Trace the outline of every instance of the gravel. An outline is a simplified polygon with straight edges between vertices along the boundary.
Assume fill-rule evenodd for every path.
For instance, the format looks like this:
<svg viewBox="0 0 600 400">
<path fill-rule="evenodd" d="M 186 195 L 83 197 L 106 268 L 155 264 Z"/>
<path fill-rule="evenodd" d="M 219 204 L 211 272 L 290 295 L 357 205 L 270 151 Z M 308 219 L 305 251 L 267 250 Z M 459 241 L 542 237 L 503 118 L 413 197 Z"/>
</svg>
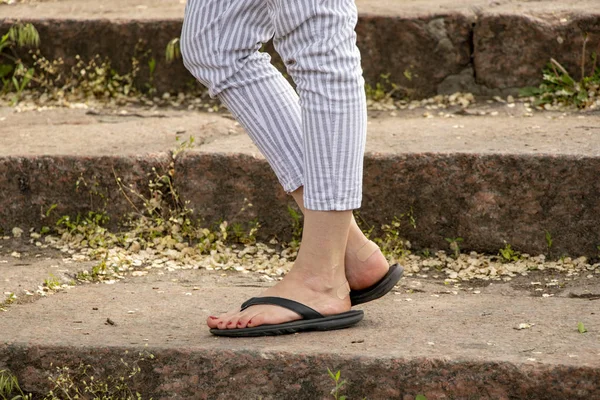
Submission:
<svg viewBox="0 0 600 400">
<path fill-rule="evenodd" d="M 150 244 L 135 239 L 135 234 L 122 235 L 129 238 L 124 245 L 109 244 L 105 247 L 89 247 L 86 235 L 64 232 L 61 236 L 40 234 L 31 230 L 27 234 L 15 228 L 12 233 L 16 237 L 28 238 L 30 244 L 41 249 L 54 248 L 63 253 L 63 262 L 70 263 L 98 262 L 96 267 L 85 269 L 70 279 L 52 285 L 44 284 L 35 289 L 24 291 L 28 295 L 44 295 L 68 288 L 79 282 L 92 281 L 113 284 L 125 278 L 142 277 L 151 273 L 164 274 L 179 270 L 202 269 L 209 271 L 236 272 L 243 274 L 255 273 L 259 280 L 270 282 L 281 280 L 293 265 L 297 252 L 297 247 L 290 247 L 273 239 L 270 243 L 255 243 L 246 245 L 229 244 L 217 239 L 209 253 L 196 245 L 178 241 L 169 235 L 156 239 Z M 462 282 L 485 281 L 508 281 L 519 276 L 527 276 L 535 271 L 538 280 L 540 273 L 560 273 L 567 279 L 576 277 L 589 278 L 600 277 L 600 263 L 592 263 L 585 257 L 564 257 L 558 260 L 549 260 L 543 255 L 532 256 L 527 254 L 520 254 L 517 261 L 503 262 L 501 256 L 472 252 L 468 254 L 450 255 L 443 251 L 438 251 L 427 256 L 412 254 L 397 259 L 389 258 L 390 263 L 398 262 L 405 267 L 405 279 L 426 278 L 437 280 L 458 289 Z M 531 286 L 550 287 L 558 285 L 558 279 L 531 282 Z M 20 258 L 22 254 L 14 250 L 9 257 Z M 9 299 L 14 294 L 5 292 L 5 300 Z M 105 232 L 108 244 L 111 235 Z M 5 241 L 11 240 L 11 236 L 4 236 Z M 544 292 L 543 296 L 553 296 Z"/>
</svg>

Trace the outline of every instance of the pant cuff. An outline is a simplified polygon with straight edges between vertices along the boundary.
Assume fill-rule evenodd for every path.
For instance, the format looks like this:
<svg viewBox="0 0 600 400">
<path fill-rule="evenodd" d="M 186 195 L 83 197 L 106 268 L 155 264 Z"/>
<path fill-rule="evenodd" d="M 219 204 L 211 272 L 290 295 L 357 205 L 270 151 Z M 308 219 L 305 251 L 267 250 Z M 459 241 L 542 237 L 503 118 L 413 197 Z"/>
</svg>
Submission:
<svg viewBox="0 0 600 400">
<path fill-rule="evenodd" d="M 304 196 L 304 205 L 306 209 L 316 211 L 344 211 L 358 209 L 361 207 L 362 198 L 352 199 L 346 199 L 342 200 L 328 199 L 323 200 L 321 199 L 311 199 Z"/>
<path fill-rule="evenodd" d="M 302 178 L 297 178 L 284 183 L 283 182 L 281 183 L 285 192 L 290 193 L 294 192 L 295 191 L 299 188 L 303 186 L 303 183 Z"/>
</svg>

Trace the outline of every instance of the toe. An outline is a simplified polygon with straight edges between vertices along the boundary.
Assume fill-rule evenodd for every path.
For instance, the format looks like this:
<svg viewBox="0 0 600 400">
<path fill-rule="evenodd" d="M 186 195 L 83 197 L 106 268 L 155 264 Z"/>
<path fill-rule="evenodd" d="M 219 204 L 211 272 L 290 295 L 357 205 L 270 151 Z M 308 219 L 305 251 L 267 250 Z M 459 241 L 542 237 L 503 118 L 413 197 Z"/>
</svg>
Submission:
<svg viewBox="0 0 600 400">
<path fill-rule="evenodd" d="M 227 313 L 222 314 L 217 317 L 213 316 L 209 316 L 207 320 L 207 325 L 212 329 L 225 329 L 228 321 L 232 319 L 235 315 L 239 314 L 239 310 L 234 310 L 236 311 L 231 311 Z"/>
<path fill-rule="evenodd" d="M 229 321 L 229 319 L 227 318 L 220 318 L 216 326 L 217 329 L 227 329 L 227 324 Z"/>
<path fill-rule="evenodd" d="M 264 313 L 260 312 L 256 314 L 252 316 L 252 317 L 248 322 L 247 326 L 250 327 L 254 327 L 259 326 L 265 324 L 265 322 Z"/>
<path fill-rule="evenodd" d="M 248 325 L 248 323 L 257 312 L 261 312 L 256 308 L 258 307 L 252 307 L 240 314 L 240 316 L 237 322 L 236 327 L 240 329 L 242 328 L 246 328 Z"/>
<path fill-rule="evenodd" d="M 212 329 L 216 328 L 219 321 L 219 318 L 215 316 L 209 316 L 207 319 L 207 323 L 208 327 Z"/>
<path fill-rule="evenodd" d="M 256 316 L 262 314 L 261 309 L 257 307 L 253 307 L 248 310 L 248 311 L 244 316 L 244 320 L 242 321 L 246 321 L 245 326 L 248 327 L 255 327 L 260 325 L 263 323 L 257 323 L 256 318 Z"/>
<path fill-rule="evenodd" d="M 241 320 L 238 320 L 235 326 L 235 329 L 242 329 L 246 327 L 247 327 L 247 320 L 239 319 Z"/>
<path fill-rule="evenodd" d="M 237 324 L 239 320 L 240 315 L 238 314 L 235 315 L 229 319 L 225 325 L 226 329 L 235 329 L 237 328 Z"/>
<path fill-rule="evenodd" d="M 240 312 L 238 311 L 232 311 L 234 312 L 229 312 L 225 314 L 219 316 L 219 318 L 216 325 L 217 325 L 217 329 L 225 329 L 229 328 L 229 322 Z"/>
</svg>

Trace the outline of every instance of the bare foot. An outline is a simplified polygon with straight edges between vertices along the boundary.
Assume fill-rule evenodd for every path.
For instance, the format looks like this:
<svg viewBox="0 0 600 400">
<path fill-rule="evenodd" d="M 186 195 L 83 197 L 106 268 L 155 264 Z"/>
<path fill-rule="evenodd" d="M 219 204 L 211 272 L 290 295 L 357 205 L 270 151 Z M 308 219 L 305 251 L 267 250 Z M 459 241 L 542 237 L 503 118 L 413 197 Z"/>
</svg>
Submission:
<svg viewBox="0 0 600 400">
<path fill-rule="evenodd" d="M 261 296 L 276 296 L 296 301 L 310 307 L 325 316 L 339 314 L 350 310 L 351 303 L 344 265 L 345 249 L 352 217 L 351 211 L 314 211 L 306 210 L 305 215 L 302 243 L 294 266 L 281 282 L 265 291 Z M 297 320 L 302 317 L 288 309 L 271 305 L 254 305 L 242 311 L 238 309 L 220 316 L 210 316 L 207 321 L 209 328 L 226 329 L 238 329 L 269 324 L 279 324 Z"/>
<path fill-rule="evenodd" d="M 360 229 L 353 219 L 350 229 L 348 241 L 345 256 L 345 269 L 347 280 L 352 290 L 359 290 L 367 288 L 373 285 L 383 278 L 389 270 L 389 266 L 388 262 L 375 243 L 369 241 Z"/>
<path fill-rule="evenodd" d="M 344 299 L 340 299 L 337 295 L 339 287 L 325 287 L 319 282 L 309 282 L 298 274 L 291 271 L 281 282 L 261 293 L 259 297 L 274 296 L 294 300 L 314 309 L 325 316 L 342 313 L 351 310 L 350 297 L 346 295 Z M 243 311 L 236 310 L 217 317 L 213 316 L 208 318 L 207 324 L 210 328 L 225 329 L 238 329 L 259 326 L 265 324 L 279 324 L 300 319 L 299 315 L 290 310 L 281 307 L 270 305 L 254 305 Z"/>
</svg>

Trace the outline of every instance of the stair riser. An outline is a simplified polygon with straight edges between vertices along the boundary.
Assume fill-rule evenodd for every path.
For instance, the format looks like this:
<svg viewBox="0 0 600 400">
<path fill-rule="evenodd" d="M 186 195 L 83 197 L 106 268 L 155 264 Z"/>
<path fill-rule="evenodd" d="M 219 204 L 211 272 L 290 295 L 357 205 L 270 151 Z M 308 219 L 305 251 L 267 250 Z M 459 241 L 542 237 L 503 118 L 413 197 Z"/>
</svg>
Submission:
<svg viewBox="0 0 600 400">
<path fill-rule="evenodd" d="M 565 66 L 575 78 L 579 79 L 581 54 L 584 34 L 588 34 L 588 55 L 596 50 L 600 42 L 600 14 L 575 15 L 561 14 L 548 19 L 523 15 L 483 14 L 478 17 L 456 13 L 411 17 L 392 17 L 373 15 L 361 15 L 357 27 L 358 39 L 366 81 L 372 85 L 382 81 L 381 74 L 389 74 L 389 81 L 400 86 L 400 92 L 416 97 L 430 96 L 438 93 L 459 90 L 485 94 L 506 92 L 506 90 L 540 84 L 541 71 L 552 56 Z M 153 81 L 159 92 L 185 90 L 194 80 L 179 60 L 169 65 L 165 60 L 165 47 L 170 40 L 180 36 L 182 20 L 79 20 L 31 19 L 41 34 L 41 53 L 50 59 L 63 58 L 67 67 L 74 65 L 76 54 L 87 60 L 97 54 L 109 57 L 114 68 L 122 74 L 131 70 L 131 60 L 139 41 L 143 50 L 150 50 L 157 63 Z M 148 67 L 146 59 L 141 59 L 141 72 L 136 84 L 143 89 L 148 82 Z M 270 43 L 266 48 L 274 57 L 273 62 L 283 71 L 283 64 Z M 14 21 L 6 18 L 0 25 L 0 32 L 5 32 Z M 591 57 L 587 70 L 591 70 Z M 88 40 L 92 37 L 101 40 Z"/>
<path fill-rule="evenodd" d="M 367 154 L 365 162 L 363 206 L 360 211 L 361 219 L 376 227 L 411 212 L 417 227 L 412 227 L 407 217 L 402 218 L 401 236 L 411 241 L 416 248 L 448 249 L 446 238 L 463 238 L 462 249 L 495 253 L 508 242 L 517 250 L 531 254 L 548 253 L 545 233 L 549 232 L 553 239 L 551 255 L 597 256 L 600 236 L 600 159 L 591 157 L 528 155 L 423 154 L 383 155 Z M 12 157 L 0 159 L 0 187 L 8 189 L 0 192 L 0 227 L 9 232 L 13 226 L 36 227 L 52 224 L 53 218 L 42 220 L 41 214 L 53 204 L 59 205 L 53 212 L 54 220 L 61 215 L 106 209 L 114 224 L 133 208 L 118 190 L 113 171 L 142 194 L 147 192 L 148 175 L 153 167 L 165 172 L 169 161 L 169 154 L 156 154 L 148 157 L 48 157 L 26 158 Z M 238 154 L 188 153 L 176 162 L 175 185 L 181 196 L 207 222 L 223 219 L 248 221 L 257 217 L 261 224 L 260 237 L 289 238 L 292 223 L 286 207 L 293 202 L 282 190 L 264 159 Z M 254 206 L 239 216 L 247 198 Z"/>
</svg>

